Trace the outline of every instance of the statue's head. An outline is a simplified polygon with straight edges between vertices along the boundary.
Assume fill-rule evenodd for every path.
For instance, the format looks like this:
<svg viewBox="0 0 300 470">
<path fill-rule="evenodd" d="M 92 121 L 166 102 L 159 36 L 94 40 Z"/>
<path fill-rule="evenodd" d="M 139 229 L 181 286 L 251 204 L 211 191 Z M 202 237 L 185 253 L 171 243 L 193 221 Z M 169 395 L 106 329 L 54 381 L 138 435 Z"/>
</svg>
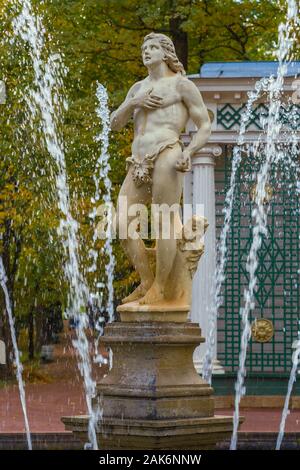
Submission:
<svg viewBox="0 0 300 470">
<path fill-rule="evenodd" d="M 143 62 L 146 67 L 157 62 L 165 61 L 168 66 L 173 72 L 178 73 L 178 72 L 185 76 L 185 71 L 182 64 L 177 57 L 174 45 L 171 39 L 167 36 L 163 34 L 159 33 L 153 33 L 153 32 L 145 36 L 142 48 L 142 52 Z"/>
</svg>

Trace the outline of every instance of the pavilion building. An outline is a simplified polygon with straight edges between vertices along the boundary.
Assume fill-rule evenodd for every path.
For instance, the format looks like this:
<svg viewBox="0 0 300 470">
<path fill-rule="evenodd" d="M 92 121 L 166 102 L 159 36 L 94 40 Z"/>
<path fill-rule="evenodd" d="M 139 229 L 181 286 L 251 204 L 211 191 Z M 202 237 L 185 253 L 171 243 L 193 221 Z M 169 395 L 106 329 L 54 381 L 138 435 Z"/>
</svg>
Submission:
<svg viewBox="0 0 300 470">
<path fill-rule="evenodd" d="M 252 333 L 247 355 L 247 392 L 251 394 L 285 394 L 291 366 L 291 360 L 300 328 L 300 242 L 299 196 L 296 191 L 287 191 L 287 185 L 292 187 L 293 182 L 289 182 L 286 175 L 281 179 L 279 173 L 270 175 L 268 182 L 268 191 L 270 195 L 268 214 L 268 236 L 264 237 L 259 252 L 259 262 L 257 270 L 257 287 L 255 293 L 255 305 L 250 314 Z M 230 186 L 231 166 L 234 147 L 237 143 L 242 115 L 245 110 L 249 92 L 253 91 L 257 81 L 263 77 L 276 76 L 278 62 L 238 62 L 226 63 L 214 62 L 203 64 L 199 74 L 189 76 L 201 92 L 212 122 L 212 134 L 206 146 L 192 158 L 192 171 L 185 176 L 184 193 L 184 204 L 192 204 L 195 213 L 197 205 L 202 206 L 210 225 L 205 236 L 205 251 L 194 279 L 191 319 L 199 323 L 205 338 L 208 333 L 208 313 L 212 304 L 214 293 L 211 288 L 216 266 L 216 248 L 224 218 L 223 210 L 226 193 Z M 243 156 L 237 175 L 231 222 L 228 234 L 226 275 L 222 290 L 222 304 L 220 309 L 215 340 L 213 385 L 218 393 L 224 395 L 233 393 L 239 361 L 240 342 L 242 329 L 240 312 L 244 304 L 244 291 L 249 281 L 249 274 L 246 269 L 246 262 L 252 239 L 252 211 L 254 204 L 253 194 L 257 173 L 257 163 L 250 150 L 260 137 L 264 140 L 259 116 L 268 112 L 266 96 L 262 95 L 255 103 L 244 140 L 249 152 Z M 294 62 L 288 66 L 284 87 L 284 101 L 292 97 L 293 106 L 299 106 L 300 100 L 300 80 L 296 79 L 300 72 L 300 62 Z M 201 373 L 206 344 L 197 349 L 193 358 L 197 370 Z M 189 122 L 183 139 L 187 144 L 195 131 L 194 125 Z M 300 127 L 300 108 L 294 130 L 296 137 Z M 291 181 L 295 175 L 292 171 L 290 175 Z"/>
</svg>

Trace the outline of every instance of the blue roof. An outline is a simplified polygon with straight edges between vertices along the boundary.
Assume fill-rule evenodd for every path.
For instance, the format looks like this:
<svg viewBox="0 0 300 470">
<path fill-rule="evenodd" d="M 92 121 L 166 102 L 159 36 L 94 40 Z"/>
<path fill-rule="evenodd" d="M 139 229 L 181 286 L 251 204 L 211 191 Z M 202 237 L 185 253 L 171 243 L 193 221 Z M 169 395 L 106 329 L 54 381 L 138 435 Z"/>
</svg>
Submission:
<svg viewBox="0 0 300 470">
<path fill-rule="evenodd" d="M 257 62 L 248 61 L 244 62 L 209 62 L 204 64 L 200 69 L 199 77 L 204 78 L 241 78 L 243 77 L 258 78 L 277 74 L 278 62 L 274 61 L 259 61 Z M 293 76 L 300 75 L 300 61 L 294 61 L 288 65 L 288 70 L 286 76 Z"/>
</svg>

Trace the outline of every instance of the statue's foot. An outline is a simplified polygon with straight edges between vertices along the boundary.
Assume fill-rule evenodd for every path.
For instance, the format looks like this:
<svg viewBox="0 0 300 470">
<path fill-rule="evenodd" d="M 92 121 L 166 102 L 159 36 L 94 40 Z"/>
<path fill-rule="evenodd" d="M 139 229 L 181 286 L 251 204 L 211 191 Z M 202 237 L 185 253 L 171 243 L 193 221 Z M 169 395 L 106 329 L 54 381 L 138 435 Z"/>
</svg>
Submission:
<svg viewBox="0 0 300 470">
<path fill-rule="evenodd" d="M 139 301 L 140 304 L 145 304 L 149 305 L 164 301 L 164 296 L 163 292 L 159 286 L 154 282 L 151 287 L 144 296 Z"/>
<path fill-rule="evenodd" d="M 145 295 L 149 288 L 149 285 L 141 283 L 132 293 L 123 299 L 122 298 L 122 302 L 123 304 L 135 301 L 142 298 Z"/>
</svg>

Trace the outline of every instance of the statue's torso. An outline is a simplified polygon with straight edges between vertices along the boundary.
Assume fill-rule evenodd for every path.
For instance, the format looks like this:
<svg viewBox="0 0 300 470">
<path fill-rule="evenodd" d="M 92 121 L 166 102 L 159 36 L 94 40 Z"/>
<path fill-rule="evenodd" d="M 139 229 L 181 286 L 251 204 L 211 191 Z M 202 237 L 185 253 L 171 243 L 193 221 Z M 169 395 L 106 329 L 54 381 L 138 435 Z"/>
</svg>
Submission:
<svg viewBox="0 0 300 470">
<path fill-rule="evenodd" d="M 153 153 L 160 144 L 169 140 L 175 139 L 179 137 L 187 122 L 188 116 L 188 112 L 183 102 L 178 89 L 178 81 L 183 78 L 179 75 L 173 75 L 175 76 L 163 78 L 156 82 L 150 82 L 147 78 L 143 81 L 137 93 L 143 92 L 153 88 L 152 94 L 163 98 L 163 107 L 154 110 L 139 109 L 135 111 L 134 118 L 134 140 L 132 146 L 132 152 L 141 157 L 148 153 L 149 154 Z"/>
</svg>

